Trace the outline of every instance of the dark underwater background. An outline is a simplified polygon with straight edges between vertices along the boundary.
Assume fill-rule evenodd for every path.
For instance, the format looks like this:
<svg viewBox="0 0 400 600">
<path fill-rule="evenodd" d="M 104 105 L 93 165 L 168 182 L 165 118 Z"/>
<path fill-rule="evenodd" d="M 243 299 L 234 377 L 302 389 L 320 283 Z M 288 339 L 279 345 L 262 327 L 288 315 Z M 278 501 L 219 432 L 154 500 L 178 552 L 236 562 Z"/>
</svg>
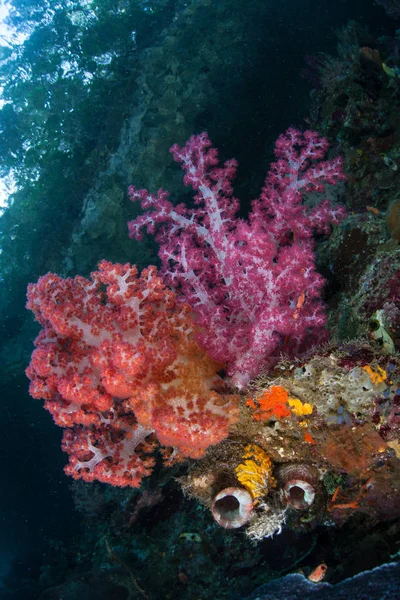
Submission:
<svg viewBox="0 0 400 600">
<path fill-rule="evenodd" d="M 138 213 L 126 197 L 129 183 L 155 190 L 162 185 L 176 196 L 184 193 L 180 173 L 167 152 L 174 142 L 182 144 L 192 134 L 206 129 L 223 159 L 235 157 L 240 164 L 234 192 L 241 198 L 243 216 L 262 184 L 277 136 L 291 126 L 306 128 L 310 123 L 333 143 L 338 143 L 341 115 L 331 112 L 333 127 L 326 126 L 326 96 L 320 93 L 320 66 L 337 54 L 338 40 L 350 46 L 356 35 L 362 46 L 385 48 L 393 67 L 400 64 L 399 3 L 394 1 L 352 0 L 162 0 L 136 1 L 10 0 L 7 37 L 0 42 L 0 80 L 4 102 L 0 110 L 0 172 L 5 182 L 5 206 L 0 217 L 0 379 L 1 387 L 0 598 L 5 600 L 135 598 L 145 597 L 134 584 L 129 592 L 117 579 L 102 581 L 99 575 L 108 555 L 110 568 L 132 581 L 133 573 L 150 598 L 245 598 L 266 581 L 324 561 L 343 567 L 335 582 L 389 561 L 395 555 L 400 536 L 394 524 L 367 533 L 360 543 L 360 528 L 348 524 L 338 531 L 288 532 L 253 549 L 240 533 L 231 547 L 220 539 L 227 534 L 209 521 L 198 545 L 176 538 L 176 529 L 190 533 L 208 522 L 193 500 L 184 499 L 178 485 L 159 468 L 151 477 L 160 482 L 163 497 L 146 506 L 134 525 L 126 526 L 139 492 L 131 489 L 106 489 L 104 485 L 75 483 L 62 472 L 66 459 L 60 448 L 61 433 L 39 401 L 30 398 L 25 372 L 39 328 L 25 308 L 27 284 L 50 270 L 64 276 L 89 275 L 101 259 L 135 263 L 140 267 L 158 263 L 156 244 L 151 239 L 141 244 L 128 239 L 126 221 Z M 356 213 L 373 200 L 361 186 L 348 210 Z M 400 96 L 394 82 L 389 102 L 394 112 L 400 111 Z M 180 558 L 196 554 L 193 576 L 187 573 Z M 65 584 L 85 572 L 86 588 Z M 162 563 L 166 544 L 174 557 L 165 568 Z M 329 291 L 334 295 L 342 284 L 331 277 Z M 105 548 L 110 531 L 114 532 L 112 550 Z M 349 146 L 358 144 L 356 132 Z M 390 200 L 387 192 L 380 207 Z"/>
</svg>

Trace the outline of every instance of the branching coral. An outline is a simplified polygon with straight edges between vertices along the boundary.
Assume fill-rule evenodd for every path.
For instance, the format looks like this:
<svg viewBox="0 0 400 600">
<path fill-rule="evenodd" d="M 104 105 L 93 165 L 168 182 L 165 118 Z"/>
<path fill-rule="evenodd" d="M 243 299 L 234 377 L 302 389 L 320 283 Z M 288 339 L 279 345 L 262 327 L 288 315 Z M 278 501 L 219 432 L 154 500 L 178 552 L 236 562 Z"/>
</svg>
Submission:
<svg viewBox="0 0 400 600">
<path fill-rule="evenodd" d="M 139 201 L 145 212 L 129 223 L 130 236 L 142 240 L 143 228 L 157 237 L 163 266 L 162 271 L 168 284 L 178 289 L 195 312 L 200 326 L 198 340 L 212 358 L 227 364 L 227 372 L 236 386 L 242 388 L 263 369 L 276 362 L 280 350 L 292 354 L 310 343 L 310 333 L 321 338 L 324 334 L 325 315 L 321 295 L 323 280 L 315 270 L 312 232 L 328 233 L 331 223 L 338 224 L 345 214 L 343 208 L 331 206 L 326 199 L 310 210 L 302 201 L 304 192 L 324 193 L 324 183 L 334 184 L 344 178 L 339 158 L 323 161 L 328 145 L 316 132 L 308 131 L 303 133 L 291 128 L 277 139 L 275 148 L 276 162 L 272 164 L 259 198 L 253 201 L 248 222 L 237 217 L 239 202 L 233 195 L 232 183 L 238 163 L 232 159 L 219 166 L 217 153 L 206 133 L 191 137 L 184 147 L 173 146 L 170 151 L 185 171 L 184 183 L 191 186 L 195 193 L 193 208 L 169 201 L 167 192 L 160 189 L 156 195 L 130 186 L 129 194 L 132 201 Z M 284 343 L 290 338 L 290 346 Z"/>
</svg>

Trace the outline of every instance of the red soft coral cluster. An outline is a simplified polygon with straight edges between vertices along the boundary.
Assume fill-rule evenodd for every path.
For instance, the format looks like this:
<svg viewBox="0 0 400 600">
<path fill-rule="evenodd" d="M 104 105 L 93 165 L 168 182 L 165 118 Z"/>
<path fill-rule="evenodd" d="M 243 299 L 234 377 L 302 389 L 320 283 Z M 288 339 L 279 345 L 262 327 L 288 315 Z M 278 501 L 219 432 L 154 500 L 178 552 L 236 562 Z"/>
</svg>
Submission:
<svg viewBox="0 0 400 600">
<path fill-rule="evenodd" d="M 30 394 L 36 398 L 43 398 L 56 423 L 64 428 L 63 449 L 71 456 L 65 471 L 74 477 L 88 481 L 97 480 L 119 486 L 139 486 L 142 478 L 150 473 L 154 462 L 151 452 L 156 438 L 161 444 L 173 447 L 175 455 L 196 458 L 202 456 L 209 445 L 217 443 L 226 437 L 230 425 L 237 417 L 236 397 L 221 395 L 221 381 L 217 374 L 220 365 L 208 357 L 195 341 L 189 306 L 177 302 L 174 292 L 166 288 L 154 267 L 146 268 L 139 277 L 135 267 L 102 261 L 89 280 L 82 277 L 63 279 L 49 272 L 28 288 L 28 307 L 42 326 L 27 374 L 30 379 Z"/>
</svg>

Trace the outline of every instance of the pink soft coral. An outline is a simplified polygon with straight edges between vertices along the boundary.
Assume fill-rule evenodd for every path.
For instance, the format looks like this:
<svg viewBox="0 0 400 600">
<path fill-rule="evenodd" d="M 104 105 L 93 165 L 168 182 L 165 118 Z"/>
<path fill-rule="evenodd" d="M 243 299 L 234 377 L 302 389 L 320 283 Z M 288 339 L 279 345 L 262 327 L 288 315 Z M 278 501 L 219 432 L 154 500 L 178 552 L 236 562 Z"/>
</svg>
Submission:
<svg viewBox="0 0 400 600">
<path fill-rule="evenodd" d="M 50 273 L 29 286 L 27 307 L 32 310 L 43 328 L 37 339 L 27 374 L 31 380 L 30 393 L 34 398 L 43 398 L 56 423 L 64 428 L 63 449 L 71 456 L 65 471 L 74 477 L 91 481 L 95 479 L 119 486 L 139 486 L 142 477 L 151 473 L 154 461 L 150 454 L 156 437 L 160 443 L 174 448 L 174 456 L 201 457 L 209 445 L 217 443 L 226 437 L 230 425 L 237 417 L 236 399 L 219 393 L 223 387 L 217 373 L 221 366 L 208 357 L 195 341 L 189 307 L 176 301 L 175 294 L 166 288 L 154 267 L 149 267 L 138 277 L 136 268 L 102 261 L 89 280 L 82 277 L 63 279 Z"/>
<path fill-rule="evenodd" d="M 140 201 L 145 213 L 129 223 L 130 236 L 140 240 L 143 228 L 157 237 L 163 266 L 162 273 L 170 285 L 178 288 L 195 312 L 200 328 L 197 340 L 215 361 L 227 363 L 227 372 L 236 386 L 242 387 L 262 369 L 274 363 L 282 351 L 293 355 L 308 342 L 320 339 L 324 333 L 325 315 L 321 295 L 323 279 L 315 270 L 312 232 L 328 233 L 330 223 L 338 223 L 345 213 L 341 207 L 332 208 L 326 199 L 311 209 L 302 203 L 302 193 L 307 192 L 323 192 L 325 183 L 334 184 L 343 178 L 341 158 L 322 162 L 327 149 L 327 141 L 311 130 L 303 133 L 290 129 L 277 140 L 275 151 L 278 161 L 272 164 L 260 197 L 253 202 L 248 221 L 236 217 L 240 202 L 234 197 L 231 183 L 236 173 L 237 161 L 230 160 L 219 166 L 217 152 L 211 145 L 206 133 L 191 137 L 184 147 L 172 146 L 171 151 L 176 161 L 181 163 L 185 173 L 184 182 L 195 190 L 195 208 L 189 208 L 182 204 L 175 206 L 168 200 L 168 193 L 160 189 L 155 197 L 146 190 L 129 189 L 131 201 Z"/>
</svg>

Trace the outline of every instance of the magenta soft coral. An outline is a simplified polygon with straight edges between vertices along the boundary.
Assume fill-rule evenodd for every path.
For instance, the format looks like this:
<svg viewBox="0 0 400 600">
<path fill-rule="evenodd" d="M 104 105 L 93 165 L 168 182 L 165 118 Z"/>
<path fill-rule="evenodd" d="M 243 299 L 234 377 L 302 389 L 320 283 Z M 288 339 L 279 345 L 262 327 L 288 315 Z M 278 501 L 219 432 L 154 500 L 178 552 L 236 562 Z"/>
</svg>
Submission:
<svg viewBox="0 0 400 600">
<path fill-rule="evenodd" d="M 175 454 L 196 458 L 202 456 L 209 445 L 220 442 L 227 435 L 230 424 L 237 418 L 236 398 L 220 396 L 216 388 L 221 385 L 217 372 L 220 367 L 201 350 L 193 338 L 189 306 L 177 302 L 174 293 L 166 288 L 153 266 L 145 269 L 139 278 L 135 267 L 102 261 L 89 280 L 82 277 L 63 279 L 50 273 L 29 286 L 27 307 L 32 310 L 43 328 L 35 342 L 36 347 L 27 371 L 31 396 L 45 400 L 45 405 L 58 425 L 64 428 L 63 448 L 71 457 L 65 471 L 74 477 L 91 481 L 95 479 L 119 486 L 139 486 L 142 477 L 151 473 L 154 460 L 150 455 L 155 436 L 161 444 L 175 447 Z"/>
<path fill-rule="evenodd" d="M 278 161 L 272 164 L 260 197 L 253 202 L 248 221 L 236 217 L 240 202 L 233 197 L 232 182 L 238 165 L 234 159 L 219 166 L 217 154 L 206 133 L 191 137 L 184 147 L 172 146 L 171 151 L 176 161 L 181 163 L 185 173 L 184 182 L 195 190 L 195 208 L 190 209 L 183 204 L 175 206 L 169 201 L 167 192 L 159 190 L 156 197 L 147 191 L 129 187 L 131 201 L 139 201 L 146 212 L 129 223 L 130 236 L 140 240 L 143 228 L 155 235 L 159 244 L 164 276 L 168 284 L 178 289 L 194 310 L 201 329 L 198 335 L 199 343 L 215 361 L 227 363 L 228 374 L 235 385 L 241 388 L 263 369 L 276 362 L 282 350 L 293 355 L 308 343 L 320 340 L 324 335 L 325 314 L 321 296 L 323 278 L 315 271 L 313 232 L 328 233 L 330 224 L 337 224 L 345 216 L 342 207 L 332 207 L 326 199 L 311 209 L 302 203 L 304 192 L 323 192 L 325 183 L 334 184 L 344 178 L 341 159 L 322 161 L 329 145 L 315 132 L 290 129 L 277 140 L 275 152 Z"/>
</svg>

